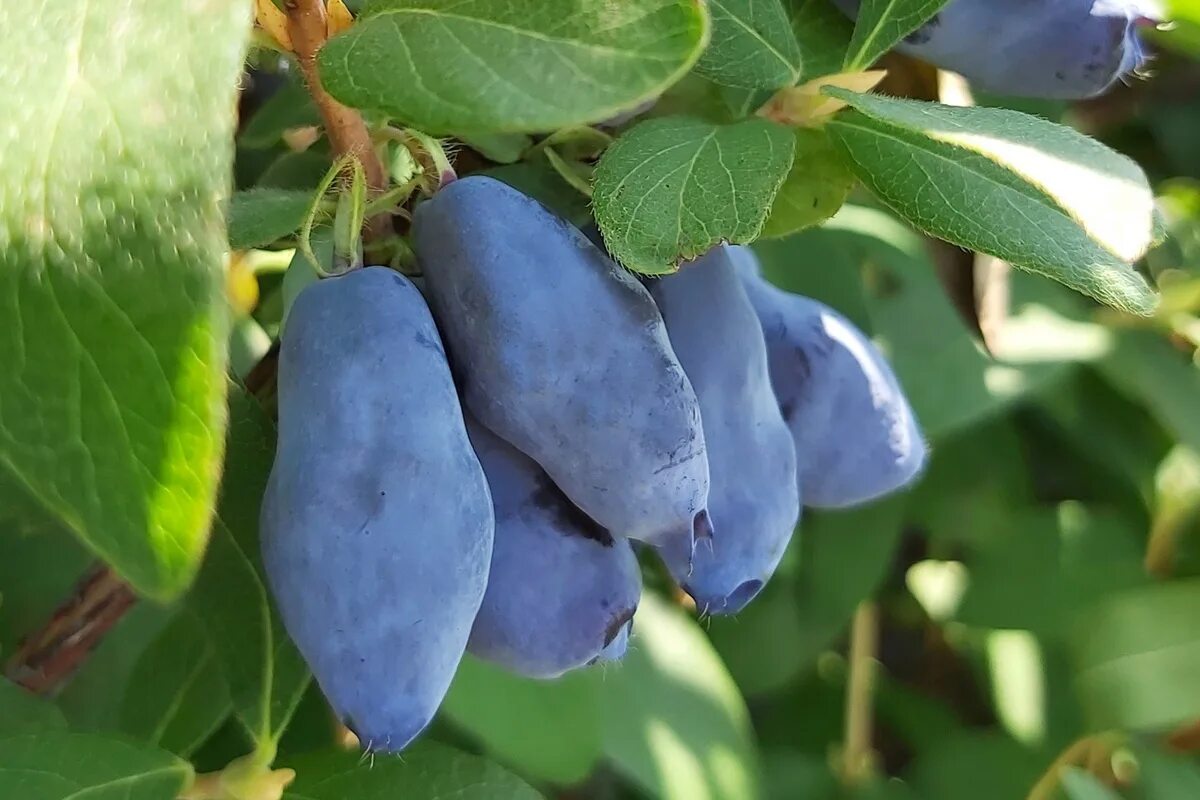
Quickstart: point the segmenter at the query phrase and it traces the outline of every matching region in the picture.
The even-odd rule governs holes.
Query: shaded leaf
[[[790,0],[791,10],[790,15],[792,28],[802,53],[803,77],[807,80],[841,72],[854,31],[854,23],[828,0]]]
[[[322,121],[306,87],[297,79],[284,79],[281,87],[270,96],[242,128],[238,136],[239,145],[251,148],[269,148],[279,143],[287,130],[299,127],[319,125]]]
[[[843,205],[857,180],[839,149],[834,146],[823,131],[803,128],[795,129],[795,147],[792,165],[774,200],[760,235],[764,238],[782,237],[820,223],[834,215]]]
[[[946,4],[947,0],[862,0],[857,14],[854,33],[845,58],[845,69],[850,70],[864,69],[908,35],[930,19]]]
[[[257,743],[264,744],[278,740],[311,677],[271,605],[262,576],[258,539],[259,508],[274,455],[274,427],[253,398],[234,386],[230,391],[229,434],[226,471],[222,482],[218,513],[207,557],[188,602],[205,626],[228,684],[234,711]]]
[[[747,710],[731,678],[694,621],[655,595],[644,595],[634,622],[634,639],[623,663],[607,671],[603,683],[602,708],[605,752],[617,770],[654,797],[664,800],[692,800],[701,796],[715,800],[754,800],[757,796],[757,760]]]
[[[1097,730],[1108,728],[1157,729],[1200,717],[1200,616],[1195,612],[1200,605],[1200,581],[1194,579],[1153,586],[1122,593],[1096,604],[1086,621],[1077,626],[1075,643],[1076,685],[1083,704]]]
[[[121,729],[140,740],[160,747],[182,756],[189,756],[226,719],[231,709],[227,687],[213,648],[204,630],[190,614],[178,614],[141,655],[130,674],[121,709]]]
[[[268,245],[297,231],[302,224],[313,201],[312,192],[265,188],[257,188],[235,193],[231,199],[228,212],[228,228],[229,246],[233,249],[248,249]]]
[[[577,671],[551,681],[523,678],[468,655],[460,664],[453,683],[441,707],[441,712],[480,741],[491,754],[516,767],[524,774],[560,784],[576,783],[587,777],[601,754],[600,712],[597,680],[601,678],[598,670]]]
[[[10,681],[0,678],[0,738],[52,729],[64,729],[67,724],[62,712],[52,703],[31,693]]]
[[[73,800],[85,797],[89,800],[163,800],[174,797],[191,781],[192,769],[187,763],[153,747],[99,735],[50,731],[0,739],[0,796],[23,800]]]
[[[290,760],[287,765],[297,770],[297,778],[284,794],[285,800],[451,800],[541,800],[541,795],[520,779],[496,765],[481,758],[431,743],[421,743],[399,755],[378,754],[366,761],[357,753],[343,751],[314,753]]]
[[[917,796],[926,800],[955,800],[968,797],[974,800],[1012,800],[1025,797],[1045,767],[1038,754],[1023,747],[1014,740],[997,733],[963,732],[944,741],[923,753],[908,770],[907,776]]]

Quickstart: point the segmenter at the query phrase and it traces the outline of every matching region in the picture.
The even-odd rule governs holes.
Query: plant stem
[[[849,654],[849,672],[846,691],[844,744],[841,762],[843,783],[851,787],[861,785],[871,776],[873,765],[873,700],[879,628],[878,609],[873,601],[860,602],[853,618]]]
[[[66,684],[108,633],[138,601],[134,591],[103,563],[97,561],[83,575],[68,598],[57,607],[45,624],[27,636],[5,665],[4,673],[7,678],[34,693],[45,696],[53,695]],[[245,378],[245,387],[250,393],[261,398],[272,390],[278,358],[277,342]]]
[[[107,633],[137,600],[132,590],[107,567],[97,563],[85,574],[69,598],[58,607],[45,625],[25,639],[6,665],[5,674],[10,680],[39,695],[52,695],[73,675]]]
[[[387,177],[381,161],[373,148],[367,127],[361,116],[356,110],[342,104],[330,95],[322,86],[316,60],[318,52],[327,39],[326,9],[323,0],[286,0],[285,9],[288,19],[288,32],[309,92],[321,116],[335,156],[352,155],[361,163],[367,182],[370,196],[375,197],[387,188]],[[389,235],[390,218],[384,215],[377,215],[368,221],[363,238],[370,241]]]

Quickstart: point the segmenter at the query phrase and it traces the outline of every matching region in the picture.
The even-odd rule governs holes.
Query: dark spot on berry
[[[932,37],[935,30],[940,24],[939,14],[935,14],[929,21],[922,26],[905,37],[904,41],[908,44],[913,45],[922,45],[929,41]]]
[[[615,616],[610,622],[606,629],[604,641],[604,646],[608,646],[617,637],[624,626],[631,623],[637,607],[635,606]]]
[[[571,502],[553,482],[547,474],[541,473],[538,487],[530,498],[532,504],[552,515],[563,530],[578,534],[588,539],[595,541],[605,547],[611,547],[615,544],[613,537],[609,531],[597,523]]]

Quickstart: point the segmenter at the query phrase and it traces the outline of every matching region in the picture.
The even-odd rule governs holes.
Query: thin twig
[[[134,592],[107,567],[97,564],[90,569],[67,600],[58,607],[46,625],[26,638],[6,665],[5,674],[12,681],[39,695],[53,695],[74,674],[105,635],[136,602]]]
[[[870,777],[874,763],[873,736],[873,710],[875,677],[879,630],[878,608],[873,601],[860,602],[853,618],[849,654],[849,671],[845,702],[845,728],[843,750],[841,762],[843,783],[850,787],[861,785]]]

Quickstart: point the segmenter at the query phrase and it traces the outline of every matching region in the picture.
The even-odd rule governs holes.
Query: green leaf
[[[121,707],[121,730],[143,741],[186,757],[199,747],[225,720],[231,709],[227,687],[213,648],[204,630],[190,614],[182,613],[177,615],[140,656],[130,675]]]
[[[287,130],[295,128],[321,125],[321,119],[308,91],[299,79],[289,79],[256,111],[242,129],[238,136],[239,145],[250,148],[269,148],[279,143]]]
[[[262,575],[258,541],[259,508],[274,455],[274,429],[256,400],[235,387],[230,392],[229,431],[226,468],[210,548],[195,586],[186,599],[205,625],[228,684],[235,713],[259,746],[277,742],[311,677],[270,604]]]
[[[691,800],[702,797],[712,800],[752,800],[759,796],[757,784],[758,763],[747,710],[731,678],[696,623],[655,595],[644,595],[634,622],[635,638],[622,664],[604,675],[602,705],[605,753],[617,769],[653,797],[663,800]]]
[[[595,170],[593,208],[611,255],[628,268],[647,275],[674,272],[681,261],[696,258],[720,242],[748,243],[758,236],[778,190],[792,163],[794,145],[791,130],[766,120],[754,119],[730,125],[718,125],[683,116],[647,120],[630,129],[607,150]]]
[[[923,752],[909,770],[910,781],[918,798],[970,798],[974,800],[1012,800],[1025,797],[1045,767],[1036,753],[1021,746],[1014,740],[996,733],[962,732]]]
[[[930,19],[946,4],[947,0],[862,0],[858,11],[854,33],[845,58],[845,71],[858,71],[868,67],[895,45]]]
[[[601,753],[600,718],[597,680],[600,676],[596,670],[575,671],[553,681],[541,681],[520,677],[467,655],[463,660],[441,708],[443,714],[483,743],[487,751],[528,775],[563,785],[576,783],[587,777]]]
[[[801,666],[810,665],[835,637],[843,632],[859,603],[873,595],[886,576],[900,538],[904,498],[898,496],[850,510],[817,512],[806,510],[798,538],[800,565],[794,583],[799,625],[796,632],[804,655]]]
[[[540,202],[552,211],[577,226],[584,226],[591,222],[591,214],[586,197],[569,185],[549,164],[544,158],[536,161],[528,161],[491,168],[482,173],[505,183]]]
[[[24,800],[127,800],[164,800],[175,797],[192,780],[192,769],[186,762],[153,747],[98,735],[49,731],[0,739],[0,797]]]
[[[780,288],[819,300],[836,309],[868,335],[874,330],[867,307],[862,271],[862,256],[856,249],[847,246],[846,238],[822,226],[807,229],[798,234],[778,239],[759,239],[752,247],[762,263],[763,275]]]
[[[1177,349],[1167,340],[1150,331],[1121,330],[1116,334],[1113,349],[1097,365],[1102,375],[1121,392],[1145,406],[1164,428],[1194,450],[1200,451],[1200,415],[1196,414],[1197,400],[1200,396],[1200,369],[1187,353]]]
[[[806,645],[800,611],[795,600],[795,582],[779,574],[770,581],[759,596],[735,617],[713,617],[707,624],[710,639],[743,694],[749,697],[768,694],[782,689],[811,665],[815,652]]]
[[[7,737],[15,735],[40,731],[66,728],[67,723],[62,713],[54,704],[27,691],[18,685],[0,677],[0,737]]]
[[[257,187],[313,192],[326,175],[332,163],[330,155],[319,148],[314,147],[301,151],[289,151],[282,154],[270,164],[256,180]]]
[[[811,754],[797,752],[793,750],[784,750],[768,755],[764,754],[763,777],[767,797],[780,798],[801,798],[805,800],[835,800],[838,796],[837,783],[827,760]]]
[[[970,577],[955,619],[971,625],[999,629],[1025,629],[1046,637],[1068,634],[1080,608],[1103,595],[1144,584],[1147,580],[1141,564],[1142,543],[1121,520],[1070,512],[1068,507],[1055,511],[1033,506],[1010,508],[995,520],[992,533],[970,557]],[[1021,591],[1014,593],[1013,578],[1020,574]]]
[[[753,116],[758,109],[770,100],[773,94],[772,90],[752,89],[745,89],[734,87],[718,86],[717,91],[721,100],[730,114],[730,119],[716,119],[712,121],[724,122],[740,120],[746,117]]]
[[[231,199],[228,212],[228,236],[230,249],[247,249],[265,246],[296,232],[303,222],[313,201],[312,192],[265,188],[256,188],[235,193]]]
[[[1150,314],[1156,302],[1155,295],[1129,263],[1143,255],[1152,238],[1153,198],[1140,166],[1079,133],[1034,117],[1003,109],[951,107],[825,88],[825,93],[846,101],[858,111],[845,112],[826,124],[832,138],[844,147],[859,178],[887,205],[917,228],[951,242],[998,257],[1018,267],[1050,277],[1114,307],[1137,314]]]
[[[234,95],[250,24],[248,4],[224,0],[178,7],[144,0],[119,4],[51,0],[34,6],[6,3],[0,8],[0,82],[7,88],[0,96],[0,148],[6,164],[0,195],[0,359],[0,466],[141,592],[168,599],[189,584],[203,551],[216,487],[221,445],[227,315],[221,256],[225,249],[220,200],[228,192]]]
[[[1200,795],[1200,768],[1193,759],[1183,754],[1169,753],[1153,748],[1148,741],[1134,747],[1138,765],[1137,785],[1142,791],[1139,796],[1148,800],[1192,800]]]
[[[1072,380],[1063,382],[1050,391],[1040,393],[1036,400],[1039,409],[1050,417],[1080,453],[1132,484],[1147,503],[1153,500],[1155,473],[1171,445],[1171,441],[1144,406],[1124,396],[1098,376],[1091,370],[1079,372]],[[1144,386],[1133,398],[1150,400],[1154,397],[1151,386]],[[1111,353],[1102,361],[1116,371],[1118,362]]]
[[[319,61],[324,88],[347,105],[385,113],[432,134],[547,131],[607,119],[654,98],[691,68],[707,43],[709,22],[704,5],[688,0],[573,0],[569,6],[551,14],[536,0],[374,0],[353,27],[321,48]]]
[[[1060,782],[1068,800],[1122,800],[1121,796],[1107,787],[1091,774],[1077,767],[1068,766],[1060,772]]]
[[[297,771],[297,778],[284,794],[284,800],[422,800],[542,800],[542,796],[522,780],[496,765],[481,758],[431,743],[420,743],[399,755],[376,755],[365,761],[359,754],[344,751],[315,753],[290,760],[287,765]]]
[[[795,147],[792,165],[776,196],[760,235],[764,238],[782,237],[820,223],[834,215],[845,202],[856,180],[840,149],[834,146],[824,131],[805,128],[795,129]]]
[[[98,647],[90,654],[78,673],[74,675],[56,700],[73,730],[119,730],[121,704],[139,656],[178,612],[178,607],[147,603],[138,603],[122,616],[120,623],[108,632]]]
[[[46,621],[65,597],[69,596],[80,578],[94,561],[93,557],[69,532],[56,528],[48,521],[45,528],[26,531],[9,520],[0,521],[0,652],[11,653],[25,636]],[[10,497],[3,492],[8,488],[0,482],[0,516],[12,510]]]
[[[1075,652],[1077,667],[1076,688],[1095,728],[1157,729],[1195,719],[1200,713],[1200,616],[1195,612],[1200,605],[1200,580],[1193,579],[1152,586],[1118,595],[1096,605],[1085,623],[1078,625]]]
[[[719,85],[752,89],[772,89],[795,84],[800,75],[800,51],[781,0],[710,0],[709,6],[712,17],[712,40],[694,69],[697,73]]]
[[[872,331],[893,366],[927,437],[937,440],[997,412],[1036,389],[1066,374],[1076,363],[1103,355],[1109,337],[1100,325],[1071,323],[1055,312],[1060,293],[1075,298],[1056,285],[1017,272],[1010,276],[1014,311],[1005,330],[1005,344],[1019,321],[1030,321],[1023,339],[1031,345],[1024,350],[1014,345],[1004,348],[994,361],[983,355],[939,283],[923,238],[885,213],[847,204],[826,224],[789,239],[796,263],[809,263],[804,242],[832,236],[834,246],[857,261],[862,271]],[[1039,292],[1030,302],[1017,302],[1030,285]],[[821,262],[813,262],[809,269],[821,269]]]
[[[1094,240],[1127,263],[1143,256],[1154,241],[1155,200],[1146,175],[1134,160],[1071,128],[1023,113],[997,108],[952,106],[857,93],[827,86],[824,93],[840,98],[867,115],[987,157],[1053,200],[1065,215],[1082,227]]]
[[[502,164],[512,164],[518,162],[523,154],[532,144],[533,140],[529,136],[522,134],[481,134],[476,136],[459,136],[463,143],[480,153],[489,160]]]
[[[803,67],[803,77],[807,80],[841,72],[854,30],[854,23],[828,0],[790,0],[792,29],[801,50]]]

